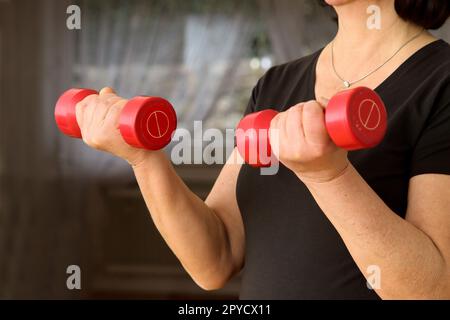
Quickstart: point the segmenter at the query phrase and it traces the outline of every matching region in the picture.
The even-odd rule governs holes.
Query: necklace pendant
[[[351,86],[350,82],[348,81],[344,81],[343,84],[345,88],[350,88]]]

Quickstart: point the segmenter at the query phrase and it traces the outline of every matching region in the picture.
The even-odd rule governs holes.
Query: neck
[[[338,15],[339,23],[339,27],[338,32],[334,41],[336,50],[342,55],[363,55],[391,52],[397,48],[420,31],[420,27],[407,22],[401,19],[396,13],[393,0],[374,0],[358,0],[334,7]],[[378,19],[380,28],[369,28],[368,22],[376,23],[375,19]],[[374,8],[379,8],[378,12],[367,10],[371,6]],[[380,57],[384,56],[380,54]]]

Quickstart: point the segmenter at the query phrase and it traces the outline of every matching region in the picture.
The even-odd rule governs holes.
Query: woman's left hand
[[[317,101],[309,101],[292,107],[287,111],[279,113],[271,122],[270,141],[274,155],[278,158],[280,162],[295,173],[303,182],[326,182],[334,179],[344,172],[348,165],[347,151],[337,147],[330,138],[327,131],[325,123],[325,116],[323,108]]]

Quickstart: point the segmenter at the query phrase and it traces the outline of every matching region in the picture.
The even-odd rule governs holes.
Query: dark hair
[[[395,8],[398,15],[404,20],[413,23],[426,29],[439,29],[446,21],[450,15],[450,0],[395,0]],[[327,6],[325,0],[319,0],[319,4]]]
[[[399,16],[405,20],[416,24],[426,29],[439,29],[446,21],[450,15],[450,0],[395,0],[395,8]]]

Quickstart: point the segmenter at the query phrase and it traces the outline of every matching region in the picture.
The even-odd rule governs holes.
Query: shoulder
[[[440,40],[436,40],[436,51],[435,49],[436,54],[442,55],[444,58],[449,59],[450,59],[450,44],[445,41],[446,40],[438,39]]]
[[[439,40],[427,48],[422,52],[421,59],[414,67],[416,69],[411,78],[415,78],[416,90],[412,90],[409,94],[414,101],[411,101],[411,105],[416,105],[415,111],[424,118],[423,127],[419,126],[423,132],[440,128],[439,131],[445,137],[446,141],[450,141],[450,45],[443,40]]]
[[[435,49],[430,54],[429,59],[435,60],[436,64],[436,71],[441,74],[447,78],[449,78],[450,76],[450,45],[446,42],[443,40],[438,40],[436,44]]]
[[[440,39],[438,45],[435,51],[431,54],[429,59],[435,61],[435,67],[429,71],[429,76],[432,80],[433,86],[435,89],[430,91],[435,91],[436,95],[436,102],[435,104],[438,110],[439,109],[445,108],[447,112],[450,111],[450,45],[446,42]]]
[[[443,40],[437,40],[417,52],[418,58],[415,65],[413,63],[413,66],[417,71],[421,73],[424,78],[430,77],[437,78],[444,80],[450,79],[450,45]]]
[[[393,81],[388,91],[388,96],[395,97],[394,101],[408,101],[408,105],[415,106],[422,115],[428,114],[430,115],[443,109],[447,109],[450,102],[450,45],[446,42],[442,40],[437,40],[424,47],[417,52],[401,66],[393,77]]]

